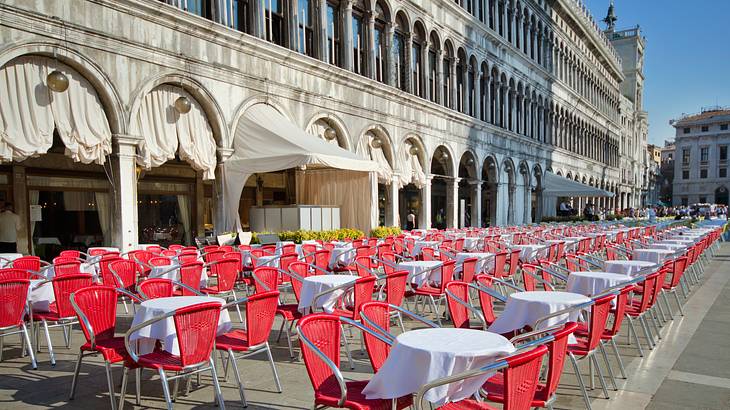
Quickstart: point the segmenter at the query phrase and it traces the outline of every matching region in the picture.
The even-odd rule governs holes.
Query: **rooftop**
[[[703,108],[701,112],[694,114],[685,114],[678,120],[674,121],[672,125],[676,127],[689,123],[699,121],[707,120],[716,117],[726,116],[730,116],[730,107],[724,107],[715,106]]]

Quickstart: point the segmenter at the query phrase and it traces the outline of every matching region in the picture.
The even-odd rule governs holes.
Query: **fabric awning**
[[[224,206],[222,218],[215,228],[220,232],[241,228],[238,214],[239,200],[246,181],[251,174],[279,171],[304,166],[310,166],[367,172],[378,171],[380,167],[376,162],[369,160],[303,131],[271,106],[266,104],[257,104],[248,109],[237,125],[234,137],[234,153],[224,164]]]
[[[549,172],[546,172],[543,182],[543,189],[542,193],[544,196],[565,197],[612,197],[615,195],[611,192],[607,191],[580,183]]]

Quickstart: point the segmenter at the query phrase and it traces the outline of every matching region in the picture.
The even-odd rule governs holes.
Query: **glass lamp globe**
[[[324,138],[330,141],[334,140],[337,138],[337,134],[334,128],[328,127],[324,132]]]
[[[377,136],[372,139],[371,146],[376,149],[378,149],[382,147],[382,139],[379,137]]]
[[[175,100],[174,105],[177,111],[183,114],[188,113],[191,109],[191,104],[190,100],[186,97],[185,96],[181,96]]]
[[[69,81],[66,75],[59,71],[56,70],[48,74],[47,79],[47,85],[52,91],[59,92],[63,92],[67,90],[69,85]]]
[[[419,148],[417,146],[413,145],[412,145],[409,150],[409,153],[412,155],[417,155],[419,151]]]

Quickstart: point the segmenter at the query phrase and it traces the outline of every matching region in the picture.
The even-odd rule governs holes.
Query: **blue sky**
[[[618,30],[640,25],[647,40],[646,47],[644,109],[649,112],[649,142],[663,146],[664,140],[673,138],[675,129],[668,124],[670,119],[676,119],[683,113],[698,113],[702,107],[714,105],[730,106],[730,6],[730,0],[615,0]],[[605,17],[610,0],[584,0],[598,22]]]

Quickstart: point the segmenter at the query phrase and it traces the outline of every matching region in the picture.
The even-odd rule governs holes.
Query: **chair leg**
[[[630,333],[634,333],[633,334],[639,353],[640,357],[644,356],[642,347],[639,339],[638,334],[634,326],[633,320],[630,316],[626,316],[627,319],[630,326]]]
[[[247,401],[245,397],[244,387],[240,377],[240,375],[235,356],[233,352],[229,348],[228,353],[228,359],[232,366],[235,378],[238,385],[239,393],[242,405],[246,408],[248,406]]]
[[[642,315],[643,316],[639,316],[639,321],[642,327],[649,346],[650,350],[653,350],[654,346],[654,342],[653,337],[650,332],[644,316]]]
[[[605,349],[604,341],[600,341],[602,342],[599,342],[599,347],[607,367],[607,371],[610,379],[612,383],[613,389],[614,391],[618,391],[618,388],[616,383],[616,379],[611,366],[607,353]]]
[[[670,319],[674,321],[674,313],[669,303],[668,298],[665,291],[662,291],[661,296],[667,310]]]
[[[235,305],[239,319],[240,322],[243,323],[243,320],[239,305],[240,304],[237,304]],[[233,298],[234,301],[237,300],[236,292],[233,290],[231,290],[231,291]]]
[[[349,344],[345,334],[344,327],[340,326],[341,334],[342,339],[345,347],[346,353],[351,370],[354,370],[354,365],[349,348]]]
[[[77,385],[77,381],[83,356],[83,352],[79,351],[78,357],[75,365],[74,374],[72,380],[71,388],[69,396],[69,400],[73,400],[74,398],[75,392]]]
[[[270,347],[267,342],[266,345],[266,351],[272,370],[278,393],[279,392],[281,394],[282,390],[278,374],[273,357],[271,353]]]
[[[158,372],[160,376],[163,390],[163,394],[166,402],[167,408],[169,410],[173,410],[172,402],[171,400],[168,381],[167,382],[167,378],[163,369],[159,369]]]
[[[615,341],[615,338],[611,338],[610,340],[613,350],[618,362],[620,371],[623,379],[627,379],[625,368],[622,359]]]
[[[405,332],[404,324],[403,323],[402,316],[400,312],[397,312],[397,317],[400,328],[402,332]]]
[[[32,367],[34,370],[37,369],[37,364],[34,352],[33,351],[33,347],[31,343],[31,339],[29,335],[28,330],[24,322],[21,326],[22,327],[23,335],[26,345],[27,343],[27,348],[31,361]]]
[[[116,410],[116,406],[114,389],[113,380],[113,376],[111,368],[111,364],[105,360],[105,367],[108,385],[110,398],[111,408],[112,410]]]
[[[54,367],[56,363],[55,361],[55,357],[52,346],[50,334],[47,322],[44,318],[43,322],[44,330],[46,336],[46,340],[48,345],[49,354],[52,367],[53,365]]]
[[[286,331],[287,343],[290,355],[290,359],[291,357],[293,359],[295,356],[293,352],[293,350],[291,338],[291,333],[290,326],[286,326],[285,329]]]
[[[136,405],[140,406],[141,402],[141,368],[137,368],[136,371],[135,379],[136,385]]]
[[[211,373],[214,385],[215,392],[218,402],[220,410],[225,410],[225,403],[222,394],[218,379],[213,359],[211,357],[210,361],[211,369]]]
[[[594,351],[594,354],[591,355],[590,359],[592,359],[597,371],[599,377],[599,381],[605,397],[607,399],[611,398],[610,397],[607,388],[602,369],[597,358],[597,356]]]
[[[659,340],[663,339],[662,338],[660,331],[659,323],[657,314],[656,310],[654,310],[650,309],[647,313],[649,314],[653,326],[656,331],[658,341]]]
[[[679,296],[676,289],[673,292],[678,308],[681,316],[684,316],[683,308],[679,298]]]
[[[126,393],[127,384],[128,380],[128,374],[129,368],[125,367],[124,365],[123,370],[122,382],[121,386],[119,402],[119,407],[118,405],[119,410],[122,410],[124,405]]]
[[[591,410],[591,405],[583,379],[579,368],[578,363],[574,355],[569,352],[568,354],[570,358],[576,375],[587,409]]]

